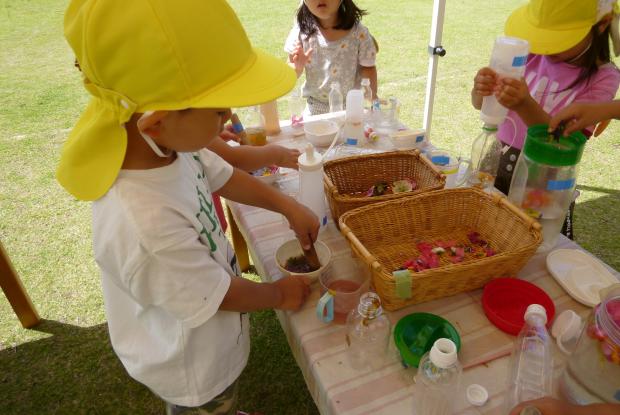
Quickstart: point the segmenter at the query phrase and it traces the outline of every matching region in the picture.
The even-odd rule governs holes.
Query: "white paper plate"
[[[599,291],[602,289],[619,282],[617,278],[597,259],[581,250],[575,249],[557,249],[548,254],[546,261],[547,267],[550,273],[556,280],[568,293],[572,297],[581,303],[590,307],[593,307],[600,303]]]

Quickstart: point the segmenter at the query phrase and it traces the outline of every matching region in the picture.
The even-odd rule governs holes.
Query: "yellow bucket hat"
[[[181,1],[159,0],[73,0],[66,11],[64,24],[65,36],[75,54],[84,78],[84,86],[93,97],[64,144],[56,178],[66,190],[79,199],[96,200],[105,194],[115,181],[125,156],[127,137],[124,125],[134,113],[155,110],[176,110],[190,108],[224,108],[248,106],[270,101],[287,93],[296,84],[295,72],[282,61],[253,48],[235,13],[224,0],[185,0]]]
[[[571,48],[584,39],[591,28],[597,21],[597,0],[531,0],[528,4],[517,9],[510,15],[505,24],[505,35],[525,39],[530,43],[530,51],[535,54],[548,55],[562,52]]]

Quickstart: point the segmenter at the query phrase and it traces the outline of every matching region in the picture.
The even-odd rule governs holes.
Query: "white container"
[[[426,130],[422,129],[417,130],[402,130],[390,133],[389,138],[392,144],[396,149],[401,150],[419,149],[421,150],[426,147],[427,143],[426,136]]]
[[[304,123],[304,130],[307,141],[318,147],[326,147],[330,145],[339,131],[339,127],[336,122],[329,120],[319,120],[315,121]]]
[[[455,399],[458,394],[462,369],[458,361],[456,345],[450,339],[440,338],[435,342],[430,351],[424,355],[420,361],[413,392],[413,399],[414,403],[413,410],[413,415],[452,415]]]
[[[521,78],[525,71],[525,66],[529,50],[529,43],[525,40],[512,37],[501,36],[496,39],[492,53],[489,67],[495,71],[500,77]],[[507,115],[508,109],[499,104],[494,95],[484,96],[480,114],[481,120],[485,123],[495,125],[499,125]]]
[[[331,85],[331,89],[329,95],[329,112],[331,113],[341,111],[343,110],[343,98],[340,87],[340,82],[334,81]]]
[[[277,135],[281,132],[277,105],[277,101],[275,100],[260,105],[260,111],[264,120],[265,133],[269,136]]]
[[[444,188],[448,189],[451,188],[455,188],[462,184],[464,180],[459,181],[459,174],[462,164],[466,166],[464,170],[465,172],[469,169],[471,169],[471,164],[470,160],[458,158],[451,155],[447,150],[437,149],[429,152],[427,156],[431,162],[438,168],[440,172],[446,176],[446,182]]]
[[[310,279],[312,282],[316,281],[321,274],[330,264],[332,255],[331,251],[327,245],[320,241],[315,241],[314,245],[321,267],[314,271],[307,273],[297,273],[286,270],[285,267],[287,260],[292,257],[298,257],[304,255],[298,239],[294,239],[284,242],[276,251],[275,258],[277,267],[281,271],[283,275],[299,276],[303,276]]]
[[[361,90],[352,89],[348,92],[346,100],[346,111],[344,133],[345,144],[356,146],[364,144],[363,116],[364,114],[363,107],[363,95]]]
[[[327,223],[327,214],[324,191],[323,180],[323,157],[314,148],[312,144],[308,144],[304,153],[301,154],[298,159],[299,173],[299,194],[298,198],[299,202],[311,209],[317,217],[320,223],[320,230],[324,229]]]
[[[543,306],[536,304],[531,304],[527,309],[524,315],[525,323],[515,343],[509,366],[509,375],[506,390],[503,413],[507,414],[517,405],[523,402],[540,398],[551,395],[552,391],[553,365],[552,358],[552,346],[549,334],[545,326],[547,322],[546,310]]]

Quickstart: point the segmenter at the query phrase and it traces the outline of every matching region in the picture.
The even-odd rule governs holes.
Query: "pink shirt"
[[[548,114],[553,115],[563,108],[576,101],[584,102],[591,101],[612,101],[620,84],[620,72],[616,66],[610,63],[602,65],[594,75],[590,78],[589,82],[583,81],[573,87],[566,89],[579,75],[582,68],[562,62],[554,63],[545,56],[530,54],[526,64],[525,79],[531,95],[542,107]],[[498,138],[504,143],[521,150],[527,131],[527,127],[515,112],[509,111],[505,121],[500,126],[498,132]],[[593,126],[588,129],[592,133]]]

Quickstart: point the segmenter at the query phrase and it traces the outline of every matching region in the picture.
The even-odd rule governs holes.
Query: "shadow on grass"
[[[149,390],[129,377],[111,348],[106,323],[86,328],[44,319],[34,330],[49,334],[50,337],[26,343],[0,351],[0,414],[146,414],[163,413],[163,405]]]
[[[618,250],[620,246],[620,190],[578,185],[578,189],[582,191],[589,191],[603,194],[602,196],[580,203],[578,198],[574,216],[575,241],[615,269],[620,271],[620,257]]]
[[[106,323],[86,328],[44,319],[34,330],[51,336],[0,351],[0,414],[164,414],[163,403],[145,387],[129,377],[111,347]],[[318,414],[304,382],[302,375],[293,358],[274,311],[252,313],[252,352],[248,366],[242,375],[239,407],[244,410],[259,411],[266,415],[277,414]]]

